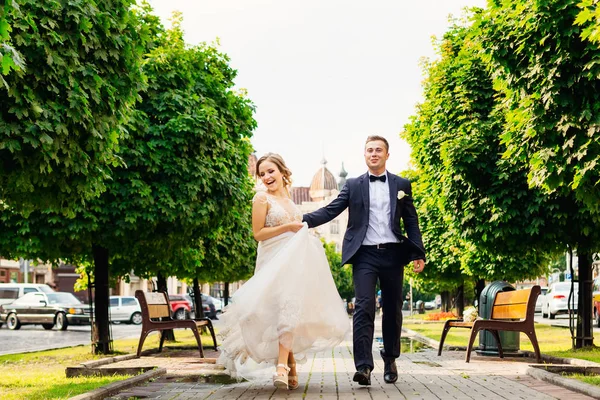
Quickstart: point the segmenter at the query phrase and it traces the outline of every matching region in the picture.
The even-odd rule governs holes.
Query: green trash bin
[[[493,304],[497,293],[516,290],[515,288],[505,281],[494,281],[486,286],[481,293],[479,301],[479,316],[484,319],[491,319]],[[505,331],[498,331],[504,354],[508,356],[520,355],[520,337],[519,332]],[[480,355],[498,356],[498,350],[497,343],[493,335],[487,331],[481,331],[479,335],[479,349],[475,352]]]

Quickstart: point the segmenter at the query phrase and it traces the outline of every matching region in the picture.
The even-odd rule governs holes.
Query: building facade
[[[337,182],[330,170],[326,167],[327,162],[324,158],[321,163],[322,165],[314,175],[312,179],[310,187],[292,187],[291,192],[291,197],[295,204],[299,207],[303,214],[312,212],[327,205],[336,198],[346,181],[347,173],[344,169],[343,165]],[[317,235],[322,238],[327,242],[333,242],[336,247],[336,251],[341,252],[343,240],[348,221],[348,212],[347,209],[331,221],[318,227],[310,229]]]

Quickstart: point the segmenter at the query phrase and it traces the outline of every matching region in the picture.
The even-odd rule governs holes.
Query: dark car
[[[220,310],[216,307],[215,301],[216,299],[208,295],[202,294],[202,298],[203,310],[205,316],[213,320],[218,320],[218,316],[217,315]],[[220,306],[220,301],[219,303],[219,308]]]
[[[20,329],[21,325],[32,324],[41,324],[45,330],[50,330],[55,326],[60,330],[66,330],[69,324],[89,324],[90,320],[90,313],[89,306],[80,302],[73,294],[66,292],[43,293],[39,292],[33,292],[24,295],[11,303],[0,306],[0,321],[6,323],[8,328],[14,330]]]

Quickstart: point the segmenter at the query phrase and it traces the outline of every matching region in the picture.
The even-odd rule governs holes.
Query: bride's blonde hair
[[[260,177],[259,169],[261,164],[266,161],[270,161],[276,165],[278,169],[282,174],[283,183],[287,193],[290,195],[290,188],[292,184],[291,176],[292,174],[291,170],[286,166],[285,162],[282,157],[278,154],[274,153],[267,153],[258,159],[256,165],[256,169],[255,173],[257,177]]]

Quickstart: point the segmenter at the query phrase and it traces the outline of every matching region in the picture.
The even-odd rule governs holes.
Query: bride
[[[333,348],[343,340],[349,329],[349,320],[331,275],[327,258],[320,240],[309,234],[307,225],[302,222],[302,214],[290,198],[291,173],[280,156],[269,152],[257,161],[256,172],[267,190],[256,193],[253,200],[252,223],[254,238],[259,242],[254,276],[243,285],[232,297],[232,303],[224,310],[223,319],[221,355],[217,363],[225,365],[232,376],[256,379],[265,368],[274,369],[273,382],[277,388],[296,389],[299,385],[296,363],[304,361],[307,354]]]

